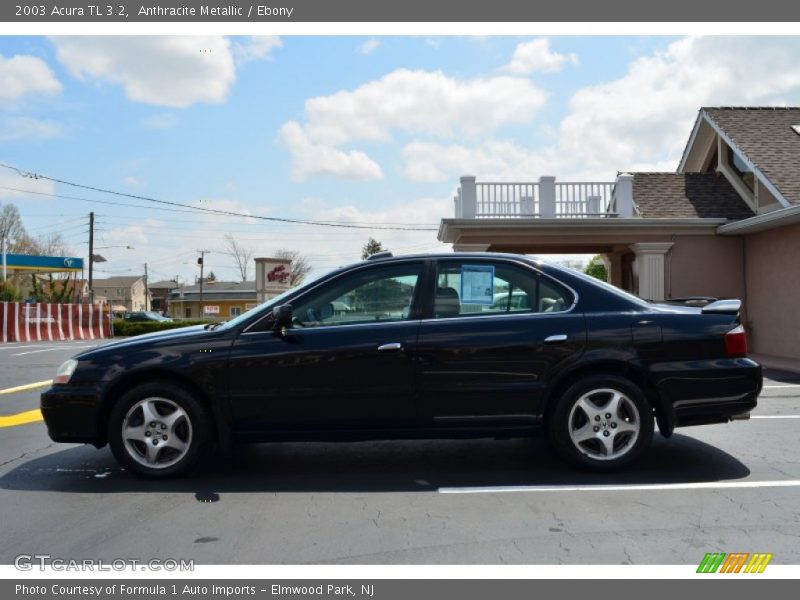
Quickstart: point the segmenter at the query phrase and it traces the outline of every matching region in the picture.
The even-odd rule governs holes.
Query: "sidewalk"
[[[798,374],[800,377],[800,359],[794,359],[760,354],[750,353],[748,356],[766,368],[778,370]]]

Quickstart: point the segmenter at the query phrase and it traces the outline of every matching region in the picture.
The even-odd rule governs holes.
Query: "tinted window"
[[[439,263],[434,304],[434,317],[440,318],[509,313],[545,313],[565,311],[572,305],[572,296],[568,290],[550,279],[518,267],[502,263],[452,262]]]
[[[293,304],[294,326],[301,327],[330,326],[407,320],[410,314],[415,291],[420,278],[422,267],[420,263],[369,269],[345,276],[312,293],[307,297]]]

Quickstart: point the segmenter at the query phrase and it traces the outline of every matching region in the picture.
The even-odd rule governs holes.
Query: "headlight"
[[[59,368],[54,379],[54,383],[59,384],[64,384],[68,383],[78,364],[78,361],[74,359],[70,359],[63,363]]]

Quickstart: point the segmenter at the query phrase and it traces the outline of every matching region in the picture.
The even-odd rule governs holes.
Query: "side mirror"
[[[293,309],[291,304],[284,304],[274,307],[272,311],[273,317],[273,329],[278,330],[282,330],[291,326],[293,315]]]

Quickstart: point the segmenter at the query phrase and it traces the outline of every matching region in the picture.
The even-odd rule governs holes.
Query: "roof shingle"
[[[640,215],[645,218],[723,218],[731,220],[738,220],[754,216],[753,212],[740,197],[724,176],[712,173],[634,172],[633,176],[633,196]]]

